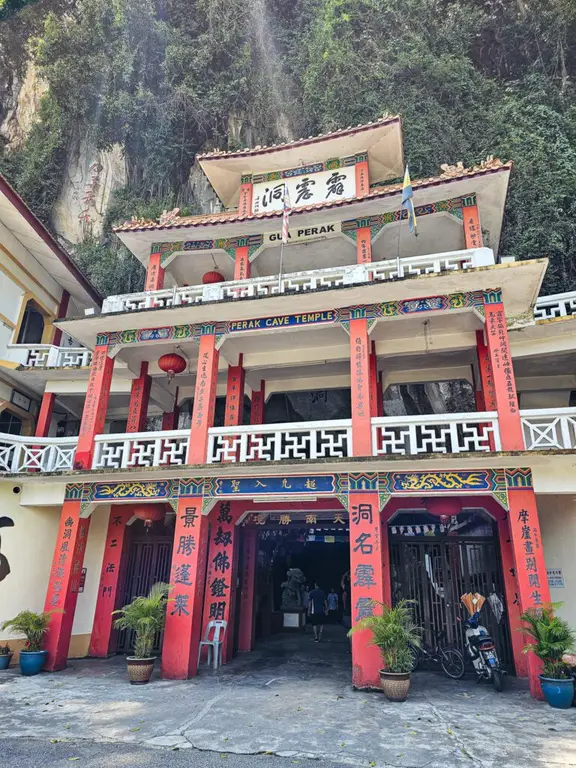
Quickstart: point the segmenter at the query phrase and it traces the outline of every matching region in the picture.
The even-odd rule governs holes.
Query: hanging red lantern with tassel
[[[153,523],[164,519],[165,513],[164,506],[160,504],[144,503],[146,504],[138,504],[134,506],[133,515],[144,522],[144,527],[148,529],[152,527]]]
[[[176,375],[181,373],[186,369],[187,363],[185,359],[182,356],[175,353],[168,353],[160,357],[158,361],[158,365],[160,369],[168,374],[168,379],[171,380]]]
[[[425,506],[428,513],[437,516],[441,517],[443,516],[450,517],[458,515],[462,510],[462,503],[459,498],[441,497],[426,498]]]
[[[224,276],[220,273],[216,271],[208,271],[203,275],[202,282],[204,284],[211,284],[216,283],[225,282]]]

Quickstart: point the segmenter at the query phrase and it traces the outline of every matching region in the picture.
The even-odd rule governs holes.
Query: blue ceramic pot
[[[574,678],[560,679],[547,678],[540,674],[539,678],[541,682],[542,691],[547,702],[554,708],[567,709],[571,707],[574,697]]]
[[[21,651],[19,659],[21,674],[27,676],[31,676],[40,673],[45,663],[48,652],[44,650],[39,651]]]
[[[4,670],[8,669],[13,654],[9,653],[11,654],[8,654],[0,655],[0,670]]]

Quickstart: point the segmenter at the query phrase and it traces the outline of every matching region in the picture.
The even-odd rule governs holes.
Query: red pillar
[[[352,492],[349,496],[350,561],[352,625],[356,624],[362,617],[371,615],[380,608],[373,606],[372,601],[383,603],[387,598],[384,587],[383,570],[383,554],[384,546],[379,508],[379,497],[377,492]],[[370,643],[371,632],[365,631],[352,635],[352,681],[355,688],[380,687],[379,671],[382,667],[382,658],[379,649]]]
[[[517,575],[507,514],[503,512],[498,521],[498,530],[506,601],[506,605],[516,676],[528,677],[528,661],[526,655],[522,651],[525,644],[525,638],[519,630],[522,625],[520,618],[521,611],[519,599]]]
[[[516,570],[520,605],[522,613],[529,608],[537,608],[551,601],[547,577],[546,567],[535,494],[532,488],[512,486],[514,478],[513,472],[507,472],[509,508],[509,526]],[[535,655],[531,653],[528,657],[528,672],[531,695],[536,698],[542,697],[538,676],[541,670],[541,664]]]
[[[488,355],[493,375],[494,393],[498,415],[502,450],[507,451],[524,451],[525,447],[519,410],[516,388],[505,315],[504,306],[501,300],[487,303],[485,298],[485,312]],[[485,397],[487,406],[490,401],[490,396]]]
[[[53,408],[56,397],[56,393],[44,392],[36,424],[35,436],[40,437],[48,437],[52,419]]]
[[[165,270],[161,267],[161,254],[157,252],[151,252],[148,264],[145,285],[145,291],[153,291],[162,289],[164,285]]]
[[[250,277],[251,269],[249,258],[249,246],[242,246],[236,248],[234,274],[234,280],[248,279]]]
[[[70,295],[65,289],[62,293],[59,305],[57,312],[57,319],[65,318],[68,310]],[[52,342],[53,346],[59,346],[61,342],[62,334],[62,329],[56,328],[53,335]]]
[[[139,377],[132,382],[126,431],[129,432],[145,432],[148,407],[150,398],[151,378],[148,374],[148,362],[142,362]]]
[[[251,652],[254,646],[255,622],[256,615],[255,606],[256,567],[258,554],[258,529],[245,528],[243,534],[240,614],[238,648],[238,652]]]
[[[357,261],[358,264],[364,264],[372,262],[371,236],[371,231],[369,227],[361,227],[356,230],[356,239]]]
[[[378,375],[377,400],[376,398],[377,406],[377,416],[384,416],[384,411],[383,398],[384,394],[383,387],[383,373],[381,370]]]
[[[369,191],[369,167],[367,158],[365,155],[361,157],[366,158],[361,160],[357,159],[355,166],[356,196],[358,198],[365,196]]]
[[[102,564],[89,652],[90,657],[106,657],[111,651],[111,640],[113,636],[113,622],[112,611],[120,607],[121,575],[122,558],[127,549],[128,531],[127,524],[132,517],[133,509],[132,505],[111,505],[109,520]]]
[[[224,422],[225,426],[237,426],[242,425],[244,404],[245,376],[245,372],[243,366],[243,356],[239,355],[239,364],[235,366],[228,366],[227,387],[225,406],[225,415]]]
[[[178,399],[178,394],[179,390],[176,388],[174,399],[174,405],[172,411],[163,413],[162,422],[162,431],[176,430],[178,427],[179,414]]]
[[[108,345],[97,345],[94,350],[78,440],[74,463],[74,469],[84,470],[91,469],[94,447],[94,437],[103,432],[105,423],[114,363],[113,358],[108,357]]]
[[[465,248],[477,248],[482,247],[483,243],[481,227],[479,215],[478,206],[475,204],[462,207],[465,243]]]
[[[202,615],[205,579],[208,530],[209,525],[207,516],[202,515],[202,497],[179,498],[175,530],[170,583],[171,587],[167,611],[162,653],[162,677],[172,679],[186,679],[196,675],[198,652],[202,622]]]
[[[261,379],[260,386],[260,390],[252,390],[251,407],[250,421],[251,425],[264,424],[265,393],[265,381]]]
[[[191,427],[190,441],[187,460],[188,464],[206,464],[208,443],[208,429],[213,426],[217,386],[219,353],[216,347],[216,335],[202,335],[200,340],[198,364]]]
[[[60,523],[49,580],[44,610],[53,611],[43,648],[49,652],[45,668],[49,671],[55,671],[65,668],[69,649],[78,591],[90,520],[80,518],[81,501],[65,501],[62,508]]]
[[[370,358],[369,362],[370,366],[370,390],[369,394],[370,400],[370,414],[372,418],[378,416],[378,402],[379,396],[378,381],[377,360],[374,341],[371,341],[371,347]]]
[[[370,397],[370,350],[368,332],[368,321],[364,319],[355,319],[350,321],[351,381],[352,437],[352,456],[372,456],[372,449]]]
[[[485,409],[489,411],[493,411],[497,410],[494,386],[494,381],[489,351],[484,336],[484,330],[476,331],[478,368],[480,376],[480,392],[482,396],[481,401]]]
[[[239,200],[238,215],[244,217],[251,216],[252,212],[253,185],[251,176],[243,176],[241,179],[240,193]]]
[[[231,658],[233,645],[234,623],[234,612],[233,607],[235,602],[238,558],[238,530],[236,523],[241,510],[229,501],[217,503],[210,516],[211,520],[206,587],[204,600],[202,636],[205,635],[209,621],[214,620],[223,620],[227,622],[222,658],[224,664]]]

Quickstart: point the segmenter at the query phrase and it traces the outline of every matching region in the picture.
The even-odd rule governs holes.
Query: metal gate
[[[464,650],[464,633],[463,620],[469,615],[460,602],[460,596],[467,592],[478,592],[487,597],[494,591],[505,606],[498,542],[494,540],[448,537],[431,540],[391,536],[390,549],[392,591],[393,604],[404,598],[415,600],[416,623],[424,629],[423,641],[428,645],[433,645],[438,631],[443,630],[449,643]],[[510,644],[508,618],[506,609],[499,622],[487,601],[481,613],[481,621],[495,641],[501,662],[512,671],[513,665]]]
[[[135,597],[147,595],[151,586],[158,582],[169,582],[173,542],[172,537],[143,534],[133,539],[130,545],[126,575],[123,606],[132,601]],[[118,633],[117,653],[130,653],[133,649],[133,632],[124,630]],[[154,642],[154,653],[158,654],[161,648],[162,636],[159,632]]]

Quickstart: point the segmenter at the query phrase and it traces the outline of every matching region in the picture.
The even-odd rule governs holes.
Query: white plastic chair
[[[226,620],[210,620],[207,626],[204,640],[200,641],[199,645],[198,662],[199,666],[203,647],[206,646],[208,651],[207,663],[209,667],[213,661],[213,667],[215,671],[222,663],[222,653],[224,638],[227,626]],[[210,632],[214,630],[213,638],[210,640]]]

